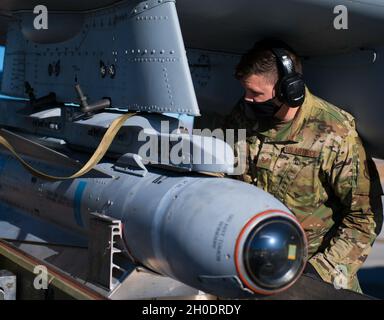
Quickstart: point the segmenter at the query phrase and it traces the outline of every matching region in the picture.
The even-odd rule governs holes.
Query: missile
[[[196,173],[185,174],[154,167],[146,168],[138,155],[126,154],[116,161],[103,160],[87,176],[67,181],[48,181],[35,177],[27,172],[17,160],[4,150],[0,151],[0,200],[34,217],[45,220],[82,235],[89,234],[90,214],[97,212],[122,222],[125,249],[135,262],[159,274],[170,277],[200,290],[220,297],[239,298],[274,294],[287,289],[299,278],[304,268],[307,255],[307,244],[304,231],[292,213],[282,204],[272,196],[254,186],[233,179],[213,177]],[[68,174],[68,169],[60,162],[49,157],[34,156],[25,152],[24,157],[26,161],[56,175]]]

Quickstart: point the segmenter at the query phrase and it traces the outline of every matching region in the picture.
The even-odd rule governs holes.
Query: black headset
[[[272,48],[271,50],[276,57],[279,71],[279,79],[276,85],[276,92],[277,98],[288,106],[293,108],[301,106],[303,104],[305,97],[305,84],[301,74],[295,71],[294,63],[285,50],[281,48]]]

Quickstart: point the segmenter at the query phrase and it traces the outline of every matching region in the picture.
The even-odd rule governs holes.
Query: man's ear
[[[272,92],[272,97],[276,97],[276,91],[277,93],[276,87],[276,83],[273,87]]]

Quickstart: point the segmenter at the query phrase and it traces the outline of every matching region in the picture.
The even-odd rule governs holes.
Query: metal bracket
[[[16,276],[10,272],[6,270],[0,270],[0,300],[16,300]]]
[[[131,270],[125,269],[126,264],[120,263],[122,261],[121,256],[119,262],[119,255],[129,259],[127,255],[123,250],[121,245],[122,235],[122,225],[121,221],[98,213],[90,213],[90,227],[88,253],[89,263],[89,280],[102,286],[111,291],[117,288],[118,286]]]

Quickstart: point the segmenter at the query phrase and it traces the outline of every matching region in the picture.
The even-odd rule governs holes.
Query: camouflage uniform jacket
[[[245,173],[236,178],[253,184],[270,193],[285,204],[297,217],[305,231],[308,239],[309,260],[324,281],[357,291],[361,291],[357,280],[356,273],[367,257],[382,224],[381,186],[379,182],[372,186],[366,154],[355,128],[354,118],[348,113],[313,95],[307,89],[305,101],[291,122],[278,129],[272,128],[260,132],[256,124],[247,117],[241,105],[237,105],[228,117],[224,126],[228,128],[247,130],[246,153],[240,154],[241,148],[235,148],[235,156],[241,161],[242,156],[246,164]]]

